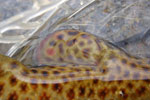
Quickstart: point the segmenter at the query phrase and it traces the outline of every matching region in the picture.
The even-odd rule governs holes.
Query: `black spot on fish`
[[[46,71],[42,71],[43,76],[47,77],[48,76],[48,72]]]
[[[37,70],[33,69],[32,68],[31,72],[36,73],[37,73]]]
[[[59,44],[58,47],[59,47],[59,51],[60,53],[64,53],[63,44]]]
[[[54,40],[50,42],[49,45],[51,46],[55,46],[56,44],[56,42]]]
[[[139,79],[140,75],[139,73],[134,73],[133,75],[133,79]]]
[[[83,38],[87,38],[90,37],[86,34],[82,34],[81,37]]]
[[[125,77],[129,77],[130,73],[127,69],[126,71],[125,71],[123,76]]]
[[[131,63],[130,65],[132,68],[136,68],[137,65],[135,63]]]
[[[53,71],[54,76],[55,75],[57,75],[61,72],[57,71]]]
[[[61,34],[57,36],[58,39],[62,40],[64,36],[65,35]]]
[[[122,61],[121,59],[122,64],[127,64],[127,60],[123,58]]]
[[[67,42],[68,47],[69,46],[72,46],[76,41],[76,39],[73,39]]]
[[[79,44],[80,46],[84,46],[84,42],[82,40]]]
[[[79,90],[79,94],[80,96],[84,96],[85,92],[85,88],[84,87],[80,87]]]

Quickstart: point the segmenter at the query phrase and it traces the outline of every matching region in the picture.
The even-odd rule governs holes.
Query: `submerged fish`
[[[88,33],[75,30],[61,30],[63,31],[58,31],[49,36],[44,40],[42,42],[35,53],[36,59],[40,64],[46,64],[50,66],[39,67],[35,68],[29,68],[24,65],[20,62],[6,56],[0,55],[0,100],[150,100],[150,61],[141,59],[137,59],[133,57],[128,55],[119,49],[115,47],[108,42],[98,37]]]

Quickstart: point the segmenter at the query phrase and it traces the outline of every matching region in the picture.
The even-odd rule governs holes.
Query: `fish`
[[[10,57],[5,56],[0,53],[0,100],[150,100],[150,63],[149,59],[139,59],[132,56],[126,54],[125,52],[103,39],[90,33],[79,31],[81,30],[67,29],[57,31],[49,35],[43,40],[40,43],[37,47],[34,53],[35,59],[40,64],[45,66],[37,67],[28,67],[21,62]]]

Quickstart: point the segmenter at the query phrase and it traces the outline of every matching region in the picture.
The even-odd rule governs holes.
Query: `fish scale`
[[[29,68],[24,65],[20,62],[4,55],[0,55],[0,99],[3,100],[150,100],[150,65],[148,60],[135,58],[128,55],[119,49],[115,47],[108,42],[93,35],[89,33],[83,32],[76,30],[62,30],[53,33],[52,35],[46,37],[37,48],[35,52],[37,54],[36,59],[41,63],[47,63],[48,66],[39,67],[35,68]],[[77,61],[78,55],[81,57],[82,61]],[[72,55],[73,59],[68,59],[68,55]],[[49,46],[49,42],[55,40],[56,43],[52,42]],[[62,52],[60,48],[63,49],[64,54],[61,54]],[[57,62],[53,66],[53,61]],[[62,66],[62,62],[67,63]],[[51,48],[47,54],[46,51]],[[84,43],[79,44],[82,40]],[[59,44],[63,45],[59,48]],[[63,60],[57,59],[61,57]],[[78,47],[78,50],[73,51]],[[44,61],[49,58],[49,61]],[[67,44],[69,40],[71,43]],[[90,49],[84,49],[88,47]]]

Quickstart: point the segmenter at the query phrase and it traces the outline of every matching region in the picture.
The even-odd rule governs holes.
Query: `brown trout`
[[[98,37],[88,33],[75,30],[62,30],[54,33],[46,37],[37,48],[35,52],[36,60],[40,64],[45,64],[49,65],[35,68],[29,68],[24,65],[20,62],[11,58],[1,55],[0,56],[0,100],[150,100],[150,61],[141,59],[138,59],[128,55],[121,50],[115,47],[108,42]]]

